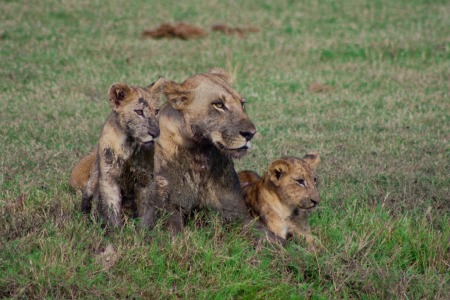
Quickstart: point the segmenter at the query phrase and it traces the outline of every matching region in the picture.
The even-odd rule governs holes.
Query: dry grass
[[[450,8],[446,1],[330,1],[225,2],[175,1],[152,3],[145,1],[119,2],[45,0],[38,3],[9,1],[2,2],[0,38],[0,132],[3,140],[0,146],[0,297],[11,298],[317,298],[427,298],[450,299],[450,227],[450,95]],[[247,110],[259,130],[253,151],[236,163],[237,169],[252,169],[261,173],[270,161],[283,155],[301,156],[311,150],[319,151],[323,160],[319,173],[322,203],[311,219],[313,231],[325,248],[321,253],[308,253],[301,245],[291,244],[284,250],[272,245],[258,243],[238,226],[223,227],[214,215],[206,214],[207,224],[200,227],[194,220],[184,234],[172,240],[160,227],[149,233],[138,233],[133,219],[121,231],[109,236],[79,213],[80,197],[68,189],[68,178],[73,164],[92,149],[109,110],[105,94],[110,84],[119,81],[142,86],[161,76],[178,81],[214,66],[226,67],[234,76],[236,88],[248,99]],[[230,26],[257,27],[261,31],[246,35],[245,39],[213,32],[202,39],[185,41],[141,39],[142,30],[166,23],[188,22],[206,28],[224,22]],[[102,263],[109,254],[111,265]]]

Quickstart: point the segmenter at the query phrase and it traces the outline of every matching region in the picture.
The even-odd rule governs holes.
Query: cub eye
[[[317,184],[318,178],[317,177],[313,177],[315,178],[313,179],[315,184]]]
[[[302,186],[306,186],[305,183],[304,179],[300,179],[296,181],[298,182],[298,184]]]
[[[155,115],[156,117],[159,113],[159,109],[156,109],[155,111]]]
[[[140,116],[143,116],[143,110],[135,110],[135,113]]]
[[[212,103],[213,107],[217,109],[217,110],[224,111],[226,108],[223,102],[219,101],[221,102],[216,102]]]

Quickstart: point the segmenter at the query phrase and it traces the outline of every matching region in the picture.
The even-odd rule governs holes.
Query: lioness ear
[[[228,72],[223,69],[218,67],[214,67],[208,71],[208,73],[216,75],[220,77],[226,81],[231,85],[232,83],[232,79]]]
[[[282,175],[289,171],[289,163],[286,161],[282,159],[278,159],[273,162],[269,168],[268,173],[270,181],[276,186],[279,186]]]
[[[165,81],[163,78],[159,78],[157,81],[151,84],[147,87],[147,90],[153,95],[154,99],[158,101],[159,103],[159,100],[164,90]]]
[[[308,163],[312,170],[314,171],[319,163],[320,163],[320,156],[318,152],[311,152],[303,157],[302,160],[303,160]]]
[[[167,99],[168,103],[175,109],[177,110],[181,110],[185,108],[192,100],[192,96],[190,90],[189,90],[185,88],[181,85],[175,82],[171,81],[166,81],[164,87],[164,94]]]
[[[131,90],[131,89],[128,85],[123,83],[117,82],[112,85],[109,89],[108,96],[109,94],[109,99],[112,109],[115,109],[120,106],[121,103],[126,97]]]

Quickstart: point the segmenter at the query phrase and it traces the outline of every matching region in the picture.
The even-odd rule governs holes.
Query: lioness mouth
[[[236,148],[230,148],[227,150],[246,150],[250,148],[246,145],[242,146],[244,147]]]
[[[246,144],[241,147],[235,148],[229,148],[225,146],[221,143],[219,141],[219,145],[223,148],[227,150],[234,151],[245,150],[250,149],[251,145],[252,144],[248,141]]]
[[[230,151],[236,151],[245,150],[249,149],[249,146],[247,144],[241,147],[237,148],[229,148],[220,143],[219,144],[222,149],[224,149]]]

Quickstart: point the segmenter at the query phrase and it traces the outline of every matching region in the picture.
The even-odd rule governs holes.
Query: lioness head
[[[273,184],[273,186],[281,201],[285,204],[292,208],[307,209],[314,208],[320,201],[319,193],[316,186],[317,180],[314,174],[316,167],[320,161],[320,157],[318,153],[312,153],[305,156],[301,159],[292,157],[288,157],[276,160],[270,166],[266,175],[266,180]]]
[[[159,136],[160,132],[159,124],[157,118],[159,100],[163,90],[164,83],[164,79],[160,79],[146,88],[132,86],[122,83],[114,83],[109,89],[109,98],[111,109],[117,115],[116,121],[120,127],[125,131],[127,135],[131,137],[142,145],[149,145]]]
[[[239,158],[243,156],[250,147],[250,141],[256,132],[256,128],[245,112],[244,107],[245,101],[243,97],[230,86],[231,82],[229,74],[225,71],[219,68],[214,68],[207,73],[194,75],[186,80],[181,84],[170,81],[166,82],[164,93],[170,106],[178,112],[182,118],[181,123],[182,134],[185,138],[193,140],[197,143],[210,143],[225,154],[233,158]]]

